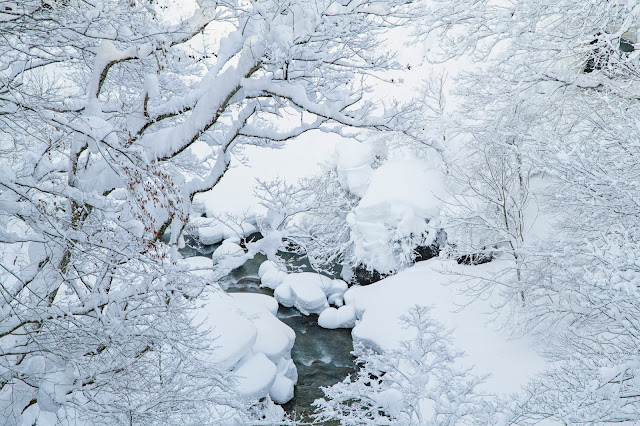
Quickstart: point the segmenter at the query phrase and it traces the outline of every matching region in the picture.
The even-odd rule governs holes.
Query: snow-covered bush
[[[457,360],[462,354],[454,351],[443,327],[430,317],[428,308],[415,306],[403,319],[406,326],[415,330],[415,337],[403,343],[399,349],[377,353],[361,345],[353,351],[358,357],[359,370],[354,378],[349,377],[342,382],[323,390],[326,398],[315,401],[318,420],[338,420],[343,425],[412,425],[497,424],[499,407],[497,398],[477,392],[476,388],[483,380],[467,369],[457,367]]]

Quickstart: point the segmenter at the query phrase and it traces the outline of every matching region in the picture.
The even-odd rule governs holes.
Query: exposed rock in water
[[[241,239],[240,243],[239,243],[242,248],[246,249],[246,243],[250,243],[263,239],[263,235],[259,232],[255,232]]]
[[[390,275],[372,269],[368,269],[365,265],[361,264],[354,269],[352,281],[355,281],[356,284],[364,285],[368,285],[374,283],[383,279]]]
[[[436,242],[428,246],[419,246],[414,249],[416,255],[415,262],[427,260],[438,256],[440,251],[440,247]]]

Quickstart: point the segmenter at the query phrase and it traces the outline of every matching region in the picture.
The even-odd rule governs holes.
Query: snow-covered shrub
[[[471,71],[458,81],[458,94],[464,97],[460,122],[469,147],[484,155],[467,169],[464,189],[482,199],[458,216],[463,229],[471,223],[470,229],[481,230],[468,240],[482,248],[481,240],[492,242],[513,260],[510,267],[485,282],[478,290],[494,290],[498,283],[506,299],[517,300],[514,318],[523,318],[522,330],[538,332],[554,349],[547,351],[554,361],[554,368],[531,387],[528,403],[523,406],[521,419],[550,419],[565,424],[638,423],[640,416],[638,354],[638,242],[638,167],[640,131],[637,118],[640,112],[640,65],[637,41],[640,8],[637,1],[526,1],[507,3],[484,0],[471,3],[457,0],[435,0],[424,4],[428,11],[421,27],[423,34],[438,37],[438,48],[428,54],[441,53],[448,57],[470,53],[476,61]]]
[[[456,361],[462,354],[453,350],[445,329],[429,316],[429,308],[416,306],[402,319],[407,327],[414,329],[416,334],[412,340],[405,341],[399,349],[377,353],[361,345],[353,351],[358,357],[359,370],[354,378],[348,377],[342,382],[323,390],[326,398],[315,401],[318,420],[338,420],[343,425],[413,425],[496,424],[500,407],[497,403],[497,398],[477,392],[476,388],[484,380],[467,369],[458,368]]]

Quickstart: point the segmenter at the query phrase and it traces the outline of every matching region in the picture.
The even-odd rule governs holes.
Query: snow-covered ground
[[[345,295],[346,306],[353,306],[358,321],[352,332],[354,341],[360,341],[381,350],[395,349],[402,341],[412,338],[411,332],[398,320],[414,305],[431,306],[431,316],[451,331],[454,347],[466,353],[462,361],[467,366],[475,366],[478,373],[490,375],[485,384],[486,390],[496,394],[518,392],[527,381],[543,370],[546,364],[544,360],[536,351],[532,341],[527,338],[509,339],[506,332],[498,330],[498,324],[493,323],[491,299],[476,299],[472,301],[460,291],[463,287],[469,285],[469,281],[462,281],[459,274],[489,276],[504,266],[497,262],[474,266],[459,265],[455,262],[436,258],[416,264],[403,272],[367,286],[350,288]]]
[[[499,329],[491,298],[476,298],[472,300],[462,290],[482,277],[489,277],[507,266],[497,260],[488,264],[471,266],[459,265],[454,261],[436,258],[416,264],[407,270],[367,286],[355,286],[344,292],[344,305],[331,307],[327,303],[327,289],[337,281],[317,274],[305,273],[281,274],[275,295],[277,300],[285,306],[296,306],[304,313],[320,313],[318,324],[326,328],[352,328],[354,343],[359,342],[380,351],[398,349],[401,343],[412,338],[412,332],[399,320],[415,305],[431,307],[430,313],[434,319],[450,330],[455,349],[466,354],[461,360],[461,367],[474,367],[477,374],[489,376],[483,386],[486,391],[498,394],[509,394],[518,392],[527,382],[546,367],[546,362],[536,351],[533,341],[526,337],[510,338],[508,332]],[[267,261],[261,271],[263,278],[276,267]]]
[[[237,157],[219,184],[205,194],[198,194],[193,203],[203,208],[209,218],[226,218],[229,214],[242,217],[265,213],[265,209],[254,194],[256,179],[267,180],[281,178],[293,183],[299,178],[312,176],[321,172],[321,163],[329,159],[336,145],[342,138],[337,135],[317,131],[305,134],[279,149],[261,148],[253,146],[245,147],[241,156]],[[243,164],[242,158],[247,159],[247,165]]]
[[[475,366],[477,373],[490,375],[484,385],[487,391],[500,394],[518,392],[525,383],[545,367],[545,360],[537,354],[531,341],[526,338],[510,340],[507,333],[498,329],[499,324],[492,323],[491,300],[476,299],[471,303],[459,292],[466,283],[458,282],[460,273],[487,275],[502,267],[498,262],[476,266],[462,266],[453,261],[431,259],[369,286],[352,288],[347,291],[329,279],[316,274],[287,274],[269,260],[260,270],[263,286],[277,290],[270,302],[296,307],[305,313],[319,313],[319,325],[328,328],[353,327],[353,338],[381,350],[396,348],[401,341],[411,337],[399,320],[413,305],[433,306],[431,313],[436,320],[450,329],[455,347],[467,354],[462,360],[465,366]],[[289,182],[321,172],[320,163],[336,167],[346,189],[362,197],[350,224],[360,247],[368,247],[372,254],[366,258],[375,259],[374,254],[386,261],[385,253],[389,254],[379,229],[399,235],[430,231],[425,219],[437,217],[446,194],[445,179],[442,172],[414,158],[404,160],[395,158],[375,170],[370,167],[374,160],[371,146],[363,145],[360,150],[352,141],[342,143],[339,137],[320,134],[309,134],[280,150],[259,149],[244,151],[253,167],[236,164],[213,191],[198,197],[209,218],[228,214],[246,216],[266,213],[253,194],[254,178],[269,179],[282,176]],[[221,338],[220,343],[221,350],[230,352],[225,362],[242,374],[257,376],[245,385],[247,394],[264,395],[271,393],[275,401],[282,402],[290,398],[293,385],[286,339],[276,356],[255,348],[257,329],[265,335],[282,333],[275,317],[258,326],[254,312],[244,306],[247,301],[235,295],[233,318],[241,317],[243,308],[253,316],[253,320],[229,320],[226,313],[229,308],[226,302],[211,324],[235,324],[232,331],[223,331],[222,335],[235,336],[227,342],[233,349],[226,349],[227,341]],[[214,257],[218,260],[232,248],[238,250],[239,246],[230,243],[222,246]],[[206,308],[212,312],[220,305],[215,303]],[[221,231],[219,239],[230,236]]]

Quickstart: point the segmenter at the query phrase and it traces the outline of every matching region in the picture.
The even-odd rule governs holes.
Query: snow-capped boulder
[[[324,328],[330,329],[343,328],[353,328],[356,323],[356,318],[354,306],[350,305],[339,307],[338,309],[331,307],[323,311],[318,318],[318,325]]]
[[[278,374],[275,379],[270,389],[269,394],[274,402],[280,404],[285,403],[292,399],[294,395],[294,382],[282,374]]]
[[[281,359],[289,359],[291,350],[295,339],[295,332],[275,317],[271,310],[262,305],[256,304],[256,296],[260,296],[264,299],[275,301],[272,297],[260,294],[240,293],[232,294],[233,298],[237,301],[241,311],[245,312],[251,319],[257,331],[257,337],[253,347],[253,351],[263,353],[273,362],[277,364]]]
[[[284,271],[280,270],[275,262],[267,260],[260,265],[259,269],[258,274],[261,280],[261,287],[265,287],[270,288],[275,290],[279,285],[283,282],[287,275]]]
[[[347,284],[341,280],[335,280],[320,274],[308,272],[294,273],[286,275],[283,281],[275,290],[274,295],[277,301],[284,306],[297,308],[301,312],[306,315],[313,313],[319,314],[329,307],[329,299],[337,304],[342,304],[342,298],[344,293],[347,289]]]
[[[273,297],[261,294],[243,293],[217,293],[210,296],[197,312],[196,319],[209,329],[215,338],[213,345],[213,362],[223,369],[233,371],[238,381],[237,389],[241,394],[258,399],[271,395],[275,402],[284,403],[293,397],[293,387],[297,379],[297,370],[291,359],[291,352],[295,339],[295,334],[292,329],[275,317],[279,305]]]
[[[248,222],[243,222],[239,224],[233,223],[223,223],[218,220],[209,218],[193,218],[190,224],[196,228],[198,238],[201,243],[206,245],[215,244],[226,239],[233,238],[240,238],[245,237],[257,231],[256,225]]]
[[[213,268],[213,262],[210,258],[202,256],[195,256],[184,259],[180,259],[178,262],[179,264],[184,265],[185,269],[192,274],[199,276],[211,281],[215,280]]]
[[[237,381],[236,388],[240,393],[246,396],[257,399],[261,398],[268,394],[276,378],[277,372],[277,366],[262,353],[259,352],[252,356],[235,370],[234,377]]]
[[[213,252],[212,256],[212,260],[215,264],[225,260],[229,258],[241,256],[245,254],[243,249],[236,241],[236,239],[227,239]]]

